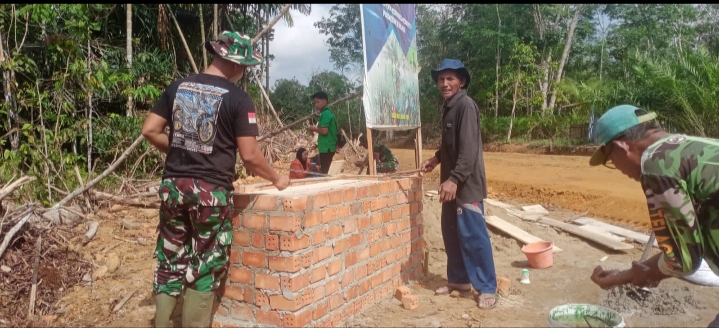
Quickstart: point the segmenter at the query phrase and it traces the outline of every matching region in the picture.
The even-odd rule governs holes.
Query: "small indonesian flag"
[[[248,114],[248,122],[251,124],[256,124],[257,122],[256,118],[256,114],[253,112],[249,113]]]

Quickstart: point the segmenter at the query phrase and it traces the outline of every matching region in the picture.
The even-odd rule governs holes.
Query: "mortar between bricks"
[[[423,231],[421,178],[412,177],[392,180],[336,180],[288,188],[282,191],[244,186],[235,192],[234,201],[236,209],[233,224],[234,239],[230,259],[229,276],[220,288],[221,303],[212,325],[220,327],[255,325],[298,326],[337,326],[374,302],[394,294],[397,287],[423,275],[422,263]]]

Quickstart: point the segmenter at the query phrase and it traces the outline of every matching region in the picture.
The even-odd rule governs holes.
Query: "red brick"
[[[319,286],[313,289],[313,302],[315,303],[323,299],[325,295],[325,287],[323,286]]]
[[[370,186],[370,196],[372,197],[376,197],[380,195],[380,184],[375,184]]]
[[[387,181],[386,182],[382,182],[380,185],[380,193],[383,195],[389,193],[391,190],[391,182]]]
[[[371,200],[367,200],[363,201],[363,213],[367,213],[371,211],[371,204],[372,204]]]
[[[393,211],[388,210],[383,212],[382,213],[382,219],[384,223],[386,223],[392,221],[393,213]]]
[[[310,283],[314,283],[323,279],[326,277],[326,268],[324,265],[316,268],[312,270],[311,274],[311,278]]]
[[[308,254],[302,255],[301,260],[301,265],[302,267],[307,268],[311,266],[313,262],[313,254],[311,253],[306,253]]]
[[[344,304],[344,299],[342,294],[341,293],[337,293],[330,297],[330,308],[333,310]]]
[[[396,196],[396,204],[398,205],[405,204],[408,202],[408,198],[407,197],[404,193],[401,193]]]
[[[373,258],[381,251],[381,242],[379,242],[372,244],[370,247],[370,257]]]
[[[312,245],[316,245],[322,243],[326,241],[327,230],[328,229],[323,227],[316,231],[312,233]]]
[[[376,273],[376,271],[373,276],[371,278],[371,284],[372,288],[375,288],[380,285],[383,281],[383,276],[381,272],[380,273]]]
[[[262,234],[258,234],[256,233],[252,235],[252,243],[253,247],[258,248],[263,248],[264,246],[264,239]]]
[[[284,276],[280,278],[280,288],[285,289],[295,292],[300,290],[310,285],[310,272],[306,272],[306,273],[292,277]]]
[[[303,327],[309,324],[312,320],[313,312],[310,308],[299,313],[285,314],[283,322],[284,327]]]
[[[350,267],[357,263],[357,253],[353,252],[349,252],[345,257],[345,264],[348,269]]]
[[[382,224],[382,213],[373,213],[370,218],[370,222],[371,226],[374,226]]]
[[[313,320],[317,320],[321,318],[327,314],[329,309],[329,300],[327,300],[317,305],[313,312],[313,317],[312,315]]]
[[[337,207],[336,218],[338,219],[342,219],[346,218],[350,216],[350,206],[348,205],[345,205]]]
[[[368,186],[363,186],[365,187],[358,187],[356,190],[356,199],[363,199],[368,197],[369,195],[369,191],[370,191]]]
[[[404,296],[401,300],[402,303],[404,308],[408,310],[412,310],[418,308],[419,304],[419,300],[417,295],[406,295],[408,296]]]
[[[388,208],[391,207],[395,206],[397,204],[397,200],[396,196],[391,196],[386,198],[387,200],[387,204],[386,204]]]
[[[240,195],[236,194],[233,198],[234,208],[237,209],[242,210],[247,209],[249,205],[251,200],[249,196],[250,195]]]
[[[313,303],[313,291],[311,288],[307,288],[302,292],[301,296],[303,304],[303,306],[307,306]]]
[[[336,215],[337,209],[335,208],[327,208],[323,210],[322,211],[322,222],[326,224],[327,223],[334,221],[336,219]]]
[[[295,251],[308,248],[310,244],[309,237],[308,235],[303,235],[300,239],[293,235],[281,235],[280,238],[280,250],[287,251]]]
[[[249,284],[252,280],[253,272],[249,270],[245,269],[237,268],[231,268],[230,271],[230,281],[232,282],[236,282],[245,284]]]
[[[338,291],[339,291],[340,288],[339,279],[332,279],[332,280],[325,284],[325,295],[331,295]]]
[[[250,246],[250,235],[248,232],[242,231],[234,231],[233,234],[233,242],[234,244],[247,247],[248,246]]]
[[[263,289],[274,290],[279,291],[280,287],[279,278],[275,276],[266,275],[257,273],[255,279],[255,288],[259,289]]]
[[[280,231],[293,232],[297,231],[301,229],[301,221],[302,221],[300,216],[288,215],[290,216],[270,216],[269,223],[270,230]]]
[[[270,306],[272,309],[284,311],[296,311],[300,309],[303,305],[303,300],[299,297],[294,298],[296,299],[291,300],[287,299],[281,294],[279,295],[275,295],[269,296]]]
[[[349,248],[353,248],[359,245],[364,241],[364,238],[365,234],[363,233],[359,233],[361,234],[357,234],[353,235],[350,237]]]
[[[412,203],[410,207],[410,214],[415,214],[419,213],[419,203]]]
[[[261,309],[257,309],[257,322],[263,324],[271,325],[275,326],[279,326],[283,323],[278,312],[276,311],[265,311]]]
[[[399,181],[400,185],[400,187],[402,190],[406,190],[410,189],[410,180],[408,179],[403,179]]]
[[[370,218],[365,216],[366,217],[360,217],[356,220],[358,220],[358,230],[361,231],[365,229],[370,226]]]
[[[333,239],[341,235],[343,231],[343,227],[339,225],[333,225],[329,227],[329,239]]]
[[[266,221],[266,217],[265,215],[253,214],[244,214],[243,217],[242,224],[244,228],[251,229],[262,229],[265,227]]]
[[[344,195],[346,191],[340,189],[338,190],[330,191],[329,194],[329,203],[333,205],[339,204],[343,203],[343,195]]]
[[[335,241],[333,247],[335,257],[336,256],[341,253],[345,251],[348,247],[349,243],[349,238],[345,238],[341,240]]]
[[[253,205],[253,210],[274,211],[278,209],[277,202],[277,197],[268,195],[261,195],[257,196]]]
[[[370,252],[369,248],[365,248],[363,249],[358,251],[357,254],[358,254],[357,257],[358,262],[362,262],[370,258]]]
[[[355,202],[357,203],[352,203],[350,206],[350,215],[353,216],[359,215],[364,213],[363,210],[363,203],[359,202]]]
[[[229,256],[229,260],[231,264],[239,264],[241,263],[240,259],[241,251],[240,251],[236,249],[230,249]]]
[[[257,296],[255,301],[255,305],[259,307],[269,305],[269,297],[263,292],[259,291],[258,290],[256,294]]]
[[[266,239],[265,244],[265,248],[268,250],[278,250],[279,248],[279,237],[276,235],[267,235],[265,239]]]
[[[313,205],[313,209],[318,210],[316,209],[320,209],[329,205],[329,193],[325,192],[323,193],[314,195]]]
[[[328,268],[328,275],[331,276],[336,274],[342,270],[342,259],[340,258],[329,263]]]
[[[305,225],[304,223],[305,228],[310,228],[319,225],[322,221],[321,212],[311,212],[313,213],[308,213],[305,217]]]
[[[258,267],[261,268],[265,266],[265,255],[264,253],[252,252],[244,251],[242,254],[242,264],[246,266]]]
[[[343,223],[344,229],[344,233],[347,234],[351,234],[357,231],[357,219],[348,219]]]
[[[232,217],[232,223],[233,227],[239,227],[240,225],[240,215],[238,213],[234,213]]]
[[[352,188],[350,189],[345,189],[344,192],[344,202],[347,203],[355,200],[356,196],[356,189]]]
[[[352,270],[345,270],[345,272],[343,275],[341,282],[343,288],[344,288],[352,284],[355,280],[354,275],[354,271]]]
[[[235,286],[229,286],[225,285],[223,289],[220,292],[221,297],[227,298],[238,301],[244,301],[244,289],[243,287]]]
[[[382,197],[378,197],[380,198],[373,199],[371,202],[371,209],[374,213],[374,211],[378,211],[385,208],[386,206],[386,198]]]
[[[366,277],[367,275],[367,266],[363,266],[359,266],[356,270],[355,268],[355,279],[358,281]]]
[[[291,198],[283,198],[282,203],[283,201],[283,207],[285,212],[303,212],[307,209],[309,200],[309,196],[299,196]]]
[[[231,317],[235,319],[246,321],[253,321],[255,320],[252,309],[253,307],[245,305],[234,305],[231,309]]]
[[[389,239],[383,239],[381,242],[381,250],[382,252],[390,250],[392,248],[391,244],[391,240]]]
[[[302,257],[298,256],[287,257],[273,256],[269,256],[269,269],[271,270],[283,272],[295,272],[299,271],[302,267]]]
[[[403,217],[406,216],[410,215],[411,211],[410,212],[411,205],[407,204],[407,205],[402,206],[402,210],[401,214]]]
[[[313,251],[313,259],[314,263],[318,263],[323,260],[332,256],[332,248],[328,246],[325,246],[317,248]]]

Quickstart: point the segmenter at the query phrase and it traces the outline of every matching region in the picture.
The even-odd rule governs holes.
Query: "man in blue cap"
[[[441,168],[439,193],[442,204],[441,226],[447,257],[447,267],[448,285],[435,290],[437,294],[447,294],[454,290],[463,291],[470,291],[472,287],[479,292],[478,306],[483,309],[493,309],[498,303],[496,275],[493,259],[492,248],[484,216],[483,201],[487,195],[478,105],[466,94],[471,76],[460,61],[452,59],[444,59],[438,69],[432,70],[431,76],[436,83],[444,99],[442,124],[443,130],[440,150],[436,152],[435,156],[423,162],[421,166],[423,172],[430,172],[441,162]]]
[[[597,122],[597,136],[600,147],[590,159],[590,166],[602,165],[617,169],[630,178],[640,182],[646,196],[651,224],[659,247],[663,252],[640,263],[635,261],[629,270],[605,270],[597,265],[590,279],[605,290],[619,285],[632,284],[639,287],[656,287],[664,278],[689,276],[698,269],[703,259],[715,274],[719,275],[719,140],[667,133],[658,124],[655,114],[631,105],[621,105],[608,110]],[[716,318],[709,327],[719,326]]]

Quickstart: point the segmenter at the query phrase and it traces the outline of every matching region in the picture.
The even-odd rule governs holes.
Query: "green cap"
[[[231,31],[224,31],[218,36],[218,40],[209,41],[204,45],[208,51],[225,59],[241,65],[252,66],[260,64],[263,59],[260,53],[253,50],[251,38],[247,35]]]
[[[621,105],[610,109],[598,119],[596,129],[596,137],[600,146],[590,159],[590,165],[595,166],[600,165],[606,162],[606,157],[604,151],[604,146],[610,142],[619,135],[625,131],[642,123],[656,119],[656,113],[649,113],[644,110],[632,105]]]

